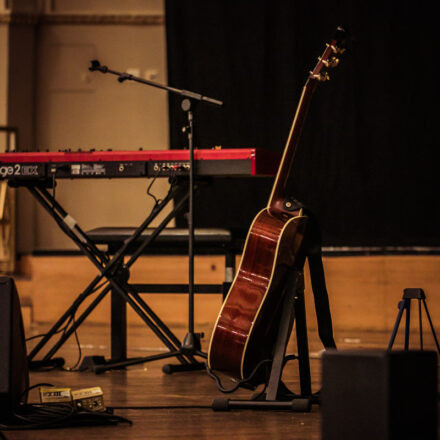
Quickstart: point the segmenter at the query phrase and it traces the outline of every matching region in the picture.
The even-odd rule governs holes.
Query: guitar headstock
[[[331,69],[335,68],[339,63],[340,57],[345,51],[345,42],[347,35],[346,31],[342,27],[338,27],[336,32],[331,42],[326,44],[326,47],[322,55],[318,58],[318,62],[313,70],[309,75],[309,80],[323,82],[330,79],[328,72]]]

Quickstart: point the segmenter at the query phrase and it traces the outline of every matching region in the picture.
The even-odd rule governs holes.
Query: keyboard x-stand
[[[170,351],[136,360],[140,362],[146,362],[176,356],[182,365],[198,365],[193,355],[180,355],[181,342],[127,282],[129,269],[136,260],[187,202],[189,194],[182,194],[180,187],[175,186],[164,199],[155,206],[150,214],[123,245],[112,259],[98,249],[81,228],[54,198],[45,185],[40,183],[35,185],[30,182],[25,186],[52,217],[63,231],[70,238],[98,269],[100,273],[93,280],[32,350],[28,357],[31,362],[39,352],[69,321],[73,321],[66,329],[58,340],[43,357],[43,361],[49,361],[107,294],[111,290],[116,291],[135,311],[145,323],[165,345]],[[144,239],[137,249],[130,257],[127,262],[123,263],[124,257],[128,248],[137,241],[143,232],[172,199],[179,200],[173,209],[155,229],[151,235]],[[75,318],[75,313],[85,299],[94,293],[103,279],[109,282],[79,316]]]

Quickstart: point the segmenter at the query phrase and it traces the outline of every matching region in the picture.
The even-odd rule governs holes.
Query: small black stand
[[[392,349],[403,313],[406,312],[405,320],[404,341],[404,350],[408,351],[409,347],[410,327],[410,319],[411,299],[418,299],[419,332],[420,338],[420,348],[423,352],[423,339],[422,316],[422,310],[421,305],[423,304],[430,326],[436,345],[439,355],[440,353],[440,347],[435,331],[426,303],[426,296],[422,288],[408,288],[404,290],[402,300],[398,304],[398,308],[399,310],[389,343],[388,350]]]
[[[304,296],[304,278],[302,270],[295,269],[289,273],[286,289],[281,311],[281,316],[274,351],[272,364],[266,392],[263,396],[258,394],[249,400],[235,400],[222,398],[214,399],[212,405],[213,411],[226,411],[236,409],[288,410],[302,412],[310,412],[313,401],[311,389],[311,378],[310,369]],[[286,350],[292,328],[296,319],[296,333],[298,353],[296,357],[298,361],[301,394],[296,394],[290,391],[281,380],[283,369],[286,359]]]

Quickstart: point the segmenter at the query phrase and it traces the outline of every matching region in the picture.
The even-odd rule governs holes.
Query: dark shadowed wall
[[[338,25],[345,25],[352,35],[352,41],[338,68],[331,73],[331,81],[319,87],[315,94],[288,185],[291,194],[315,212],[322,226],[324,243],[328,245],[440,245],[437,166],[439,74],[433,65],[440,48],[433,3],[366,1],[218,1],[166,1],[166,17],[169,84],[224,100],[223,109],[206,106],[196,108],[197,144],[201,148],[219,145],[225,147],[254,146],[279,151],[283,150],[302,87],[310,70]],[[256,212],[266,205],[271,186],[271,180],[218,180],[198,196],[196,225],[247,228]],[[182,148],[186,144],[180,128],[184,121],[179,99],[170,96],[170,143],[173,148]]]

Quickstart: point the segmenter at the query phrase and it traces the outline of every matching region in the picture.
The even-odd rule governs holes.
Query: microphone
[[[93,71],[92,72],[97,70],[103,73],[107,73],[108,69],[108,67],[106,66],[101,66],[100,62],[97,60],[92,60],[90,61],[91,65],[89,68],[89,71]]]

